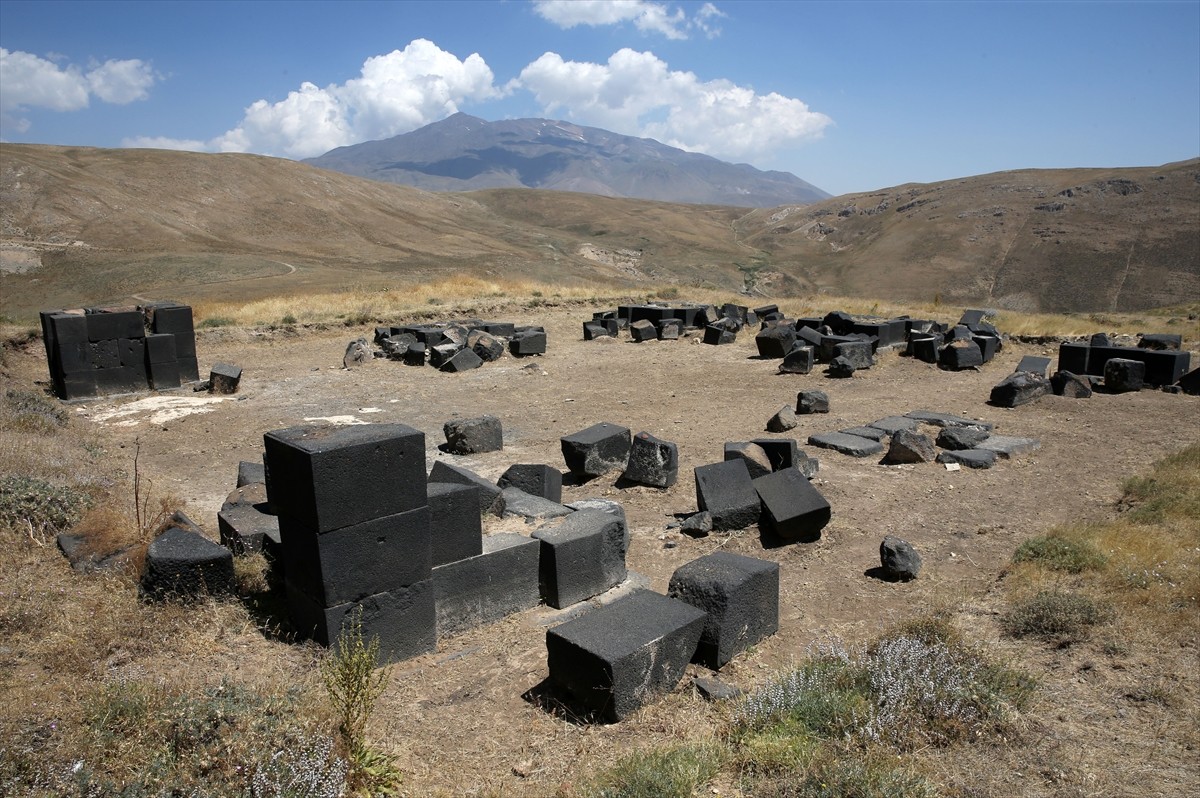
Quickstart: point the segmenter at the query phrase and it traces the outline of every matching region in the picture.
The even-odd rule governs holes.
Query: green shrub
[[[10,389],[5,392],[5,403],[7,412],[5,416],[5,427],[18,431],[37,433],[49,433],[66,426],[69,421],[69,415],[65,409],[43,394],[15,389]]]
[[[592,798],[690,798],[719,772],[723,759],[721,751],[714,746],[698,745],[687,745],[672,748],[638,752],[626,757],[596,780],[583,794]]]
[[[39,478],[20,475],[0,476],[0,527],[26,531],[41,535],[54,534],[65,531],[79,521],[90,502],[88,494],[77,489],[53,485]]]
[[[1019,638],[1032,637],[1065,645],[1083,638],[1091,627],[1107,620],[1110,616],[1109,611],[1087,596],[1055,590],[1039,592],[1032,597],[1016,602],[1002,618],[1002,626],[1009,635]]]
[[[297,318],[293,314],[289,313],[284,315],[281,319],[281,323],[285,325],[295,325],[297,322]]]
[[[919,774],[901,766],[893,757],[864,755],[849,752],[831,752],[815,759],[804,774],[786,780],[759,786],[752,793],[760,798],[934,798],[939,794],[936,786]]]
[[[227,326],[231,326],[235,324],[235,320],[229,317],[215,316],[204,318],[195,326],[198,328],[215,328]]]
[[[1015,551],[1012,559],[1014,563],[1031,562],[1051,570],[1077,574],[1087,570],[1095,570],[1103,567],[1107,558],[1090,541],[1073,539],[1057,534],[1051,533],[1029,539],[1021,543]]]

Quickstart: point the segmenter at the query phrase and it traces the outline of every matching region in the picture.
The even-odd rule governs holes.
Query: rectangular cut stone
[[[478,491],[479,513],[484,514],[490,513],[498,515],[503,511],[503,505],[501,494],[501,488],[468,469],[439,460],[435,462],[428,476],[428,484],[449,483],[474,486]]]
[[[432,651],[436,648],[436,622],[435,593],[432,577],[422,582],[327,608],[285,581],[289,613],[292,624],[297,633],[327,647],[336,643],[344,624],[357,615],[361,620],[361,630],[364,641],[378,637],[382,662],[394,662]]]
[[[719,531],[743,529],[757,523],[761,512],[761,506],[745,461],[739,458],[697,467],[694,471],[698,506],[701,511],[708,511],[712,517],[714,530]]]
[[[510,354],[519,357],[534,355],[545,354],[547,349],[547,336],[545,332],[533,331],[525,331],[512,337],[509,343]]]
[[[228,548],[237,556],[250,552],[260,552],[264,550],[264,540],[270,538],[277,544],[281,543],[278,520],[276,516],[269,515],[250,503],[223,508],[218,514],[218,530],[221,544]]]
[[[889,416],[870,423],[867,426],[881,430],[889,435],[901,430],[913,431],[916,430],[920,422],[907,416]]]
[[[482,528],[478,489],[475,485],[432,482],[426,487],[430,513],[430,530],[432,563],[434,567],[447,563],[479,555],[482,551]]]
[[[1039,439],[996,435],[991,435],[975,447],[981,450],[994,451],[1001,458],[1009,458],[1029,453],[1041,447]]]
[[[682,677],[696,649],[706,621],[705,612],[682,602],[645,590],[640,591],[547,631],[548,670],[550,679],[565,689],[583,705],[612,721],[619,721],[649,702],[673,689]]]
[[[992,429],[994,425],[990,423],[945,413],[923,410],[917,410],[904,414],[909,418],[940,427],[977,427],[988,430]]]
[[[832,432],[813,435],[808,438],[808,443],[817,447],[831,449],[855,457],[865,457],[883,452],[884,448],[882,444],[871,439],[841,432]]]
[[[436,566],[433,570],[438,636],[453,634],[500,620],[509,615],[537,606],[540,602],[539,581],[540,541],[514,533],[497,533],[484,538],[481,552],[474,556]]]
[[[75,399],[96,397],[97,393],[95,371],[90,370],[84,372],[56,375],[52,380],[53,385],[56,395],[63,399]]]
[[[111,368],[103,368],[94,370],[93,375],[95,380],[97,393],[101,395],[107,395],[138,392],[146,389],[147,385],[145,375],[132,367],[118,366]]]
[[[626,528],[622,520],[602,510],[578,510],[533,532],[533,537],[541,542],[539,578],[543,598],[551,607],[562,608],[598,595],[626,579]]]
[[[586,478],[598,476],[614,469],[624,469],[627,463],[631,445],[630,429],[610,423],[600,423],[561,438],[560,445],[567,467],[573,474]]]
[[[154,303],[151,315],[151,328],[154,333],[165,334],[193,334],[194,330],[193,312],[190,306],[171,303]]]
[[[713,670],[720,669],[738,653],[777,632],[779,625],[779,564],[723,551],[719,551],[701,557],[678,568],[670,579],[668,595],[704,611],[707,617],[694,660]]]
[[[1080,375],[1089,374],[1088,366],[1090,347],[1087,343],[1073,343],[1065,342],[1060,344],[1058,356],[1058,370]]]
[[[429,507],[421,507],[407,512],[375,519],[321,534],[303,526],[285,514],[278,516],[284,555],[284,569],[288,580],[293,586],[327,607],[430,579],[432,565]]]
[[[315,532],[322,533],[381,517],[393,515],[426,506],[425,435],[403,424],[368,424],[345,426],[297,426],[264,434],[270,501],[280,515],[286,515]]]
[[[799,470],[788,469],[755,479],[753,485],[762,502],[763,514],[762,524],[784,541],[813,541],[818,539],[822,530],[828,523],[831,517],[831,508],[829,503]]]
[[[167,362],[151,363],[147,365],[147,379],[150,386],[156,390],[163,390],[180,387],[182,382],[179,361],[165,361]]]
[[[169,334],[152,334],[145,337],[145,357],[148,364],[173,362],[177,361],[176,344],[176,336]]]
[[[85,316],[89,341],[94,342],[110,340],[114,341],[121,338],[141,338],[145,333],[142,313],[134,310],[108,312],[88,312]]]
[[[1190,353],[1183,351],[1160,351],[1130,347],[1094,347],[1090,348],[1087,374],[1095,376],[1104,376],[1105,366],[1110,359],[1126,359],[1142,362],[1145,366],[1144,380],[1146,384],[1156,387],[1173,384],[1190,369]]]
[[[1022,357],[1014,371],[1032,373],[1045,377],[1049,377],[1049,372],[1052,362],[1051,358],[1031,355],[1027,355]]]
[[[562,503],[562,473],[546,464],[514,464],[496,481],[499,488],[515,487],[531,495],[540,497],[556,503]]]
[[[769,460],[774,471],[795,467],[808,456],[799,449],[798,442],[792,438],[761,438],[750,441],[763,449]]]
[[[194,356],[190,357],[186,357],[181,354],[178,360],[178,364],[181,381],[191,382],[195,382],[199,380],[199,374],[198,361]],[[180,339],[177,336],[177,348]]]

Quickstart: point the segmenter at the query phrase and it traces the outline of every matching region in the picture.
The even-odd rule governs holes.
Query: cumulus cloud
[[[549,51],[527,66],[509,87],[529,89],[548,115],[563,113],[571,120],[631,135],[653,138],[672,146],[725,158],[749,159],[765,157],[783,146],[820,137],[833,120],[824,114],[811,110],[803,101],[776,93],[762,94],[724,79],[702,81],[692,72],[670,70],[666,63],[650,52],[639,52],[626,48],[614,53],[605,64],[568,61]]]
[[[121,143],[122,148],[145,148],[190,151],[202,151],[206,149],[206,142],[200,140],[184,139],[176,139],[168,137],[154,137],[141,136],[137,137],[124,138]]]
[[[462,60],[425,39],[413,40],[406,48],[366,59],[358,77],[322,88],[308,81],[276,103],[260,99],[246,108],[240,124],[203,145],[202,149],[229,152],[249,152],[298,158],[313,157],[341,146],[399,135],[456,113],[461,102],[499,97],[501,93],[494,85],[494,75],[482,57],[475,53]],[[173,140],[143,138],[134,140],[170,142]]]
[[[121,105],[145,99],[158,77],[148,63],[138,59],[112,60],[93,65],[87,71],[73,63],[63,67],[54,61],[30,53],[0,49],[0,121],[6,129],[10,127],[22,132],[28,129],[31,123],[20,115],[30,109],[38,108],[56,111],[76,111],[88,107],[92,95],[104,102]]]
[[[649,0],[536,0],[534,7],[537,14],[550,22],[563,28],[570,28],[582,25],[597,27],[632,22],[636,28],[644,33],[657,33],[672,39],[686,39],[688,28],[698,27],[707,35],[711,29],[710,20],[715,16],[725,16],[710,2],[705,4],[691,21],[680,7],[672,10],[668,4]]]

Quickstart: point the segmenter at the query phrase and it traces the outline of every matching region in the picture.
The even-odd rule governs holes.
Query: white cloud
[[[149,64],[138,59],[111,60],[85,71],[74,63],[62,68],[54,61],[29,53],[0,48],[0,120],[0,124],[22,132],[29,129],[30,121],[19,116],[32,107],[56,111],[76,111],[88,107],[92,95],[107,103],[124,104],[148,98],[150,89],[158,78]]]
[[[154,137],[138,136],[140,137],[124,138],[121,143],[121,147],[128,148],[144,148],[189,151],[202,151],[206,149],[206,143],[200,140],[182,139],[175,139],[167,137]]]
[[[649,0],[536,0],[534,7],[538,15],[562,28],[570,28],[580,25],[594,26],[615,25],[631,21],[637,29],[645,33],[658,33],[670,39],[687,39],[686,29],[689,23],[683,10],[678,8],[671,12],[668,4]],[[700,13],[704,14],[711,3],[707,3]]]
[[[716,20],[729,17],[710,2],[706,1],[688,25],[699,30],[709,39],[717,38],[721,33],[721,28],[716,26]]]
[[[775,93],[762,95],[726,80],[701,81],[693,72],[671,71],[666,63],[650,52],[639,52],[626,48],[614,53],[605,64],[565,61],[557,54],[549,51],[527,66],[509,87],[531,90],[547,115],[566,113],[569,119],[631,135],[653,138],[670,145],[723,158],[744,159],[762,158],[787,145],[820,137],[832,120],[824,114],[810,110],[804,102]]]
[[[470,100],[485,100],[502,94],[493,84],[493,74],[482,57],[475,53],[462,60],[426,40],[418,38],[404,49],[366,59],[358,77],[322,88],[308,81],[279,101],[258,100],[247,108],[239,125],[203,145],[205,149],[229,152],[252,152],[298,158],[315,156],[341,146],[399,135],[456,113],[460,103]]]

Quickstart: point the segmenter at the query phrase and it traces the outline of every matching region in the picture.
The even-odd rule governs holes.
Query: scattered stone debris
[[[885,579],[900,581],[909,581],[917,578],[922,566],[922,559],[919,554],[909,542],[888,534],[880,544],[880,551],[881,569]]]

